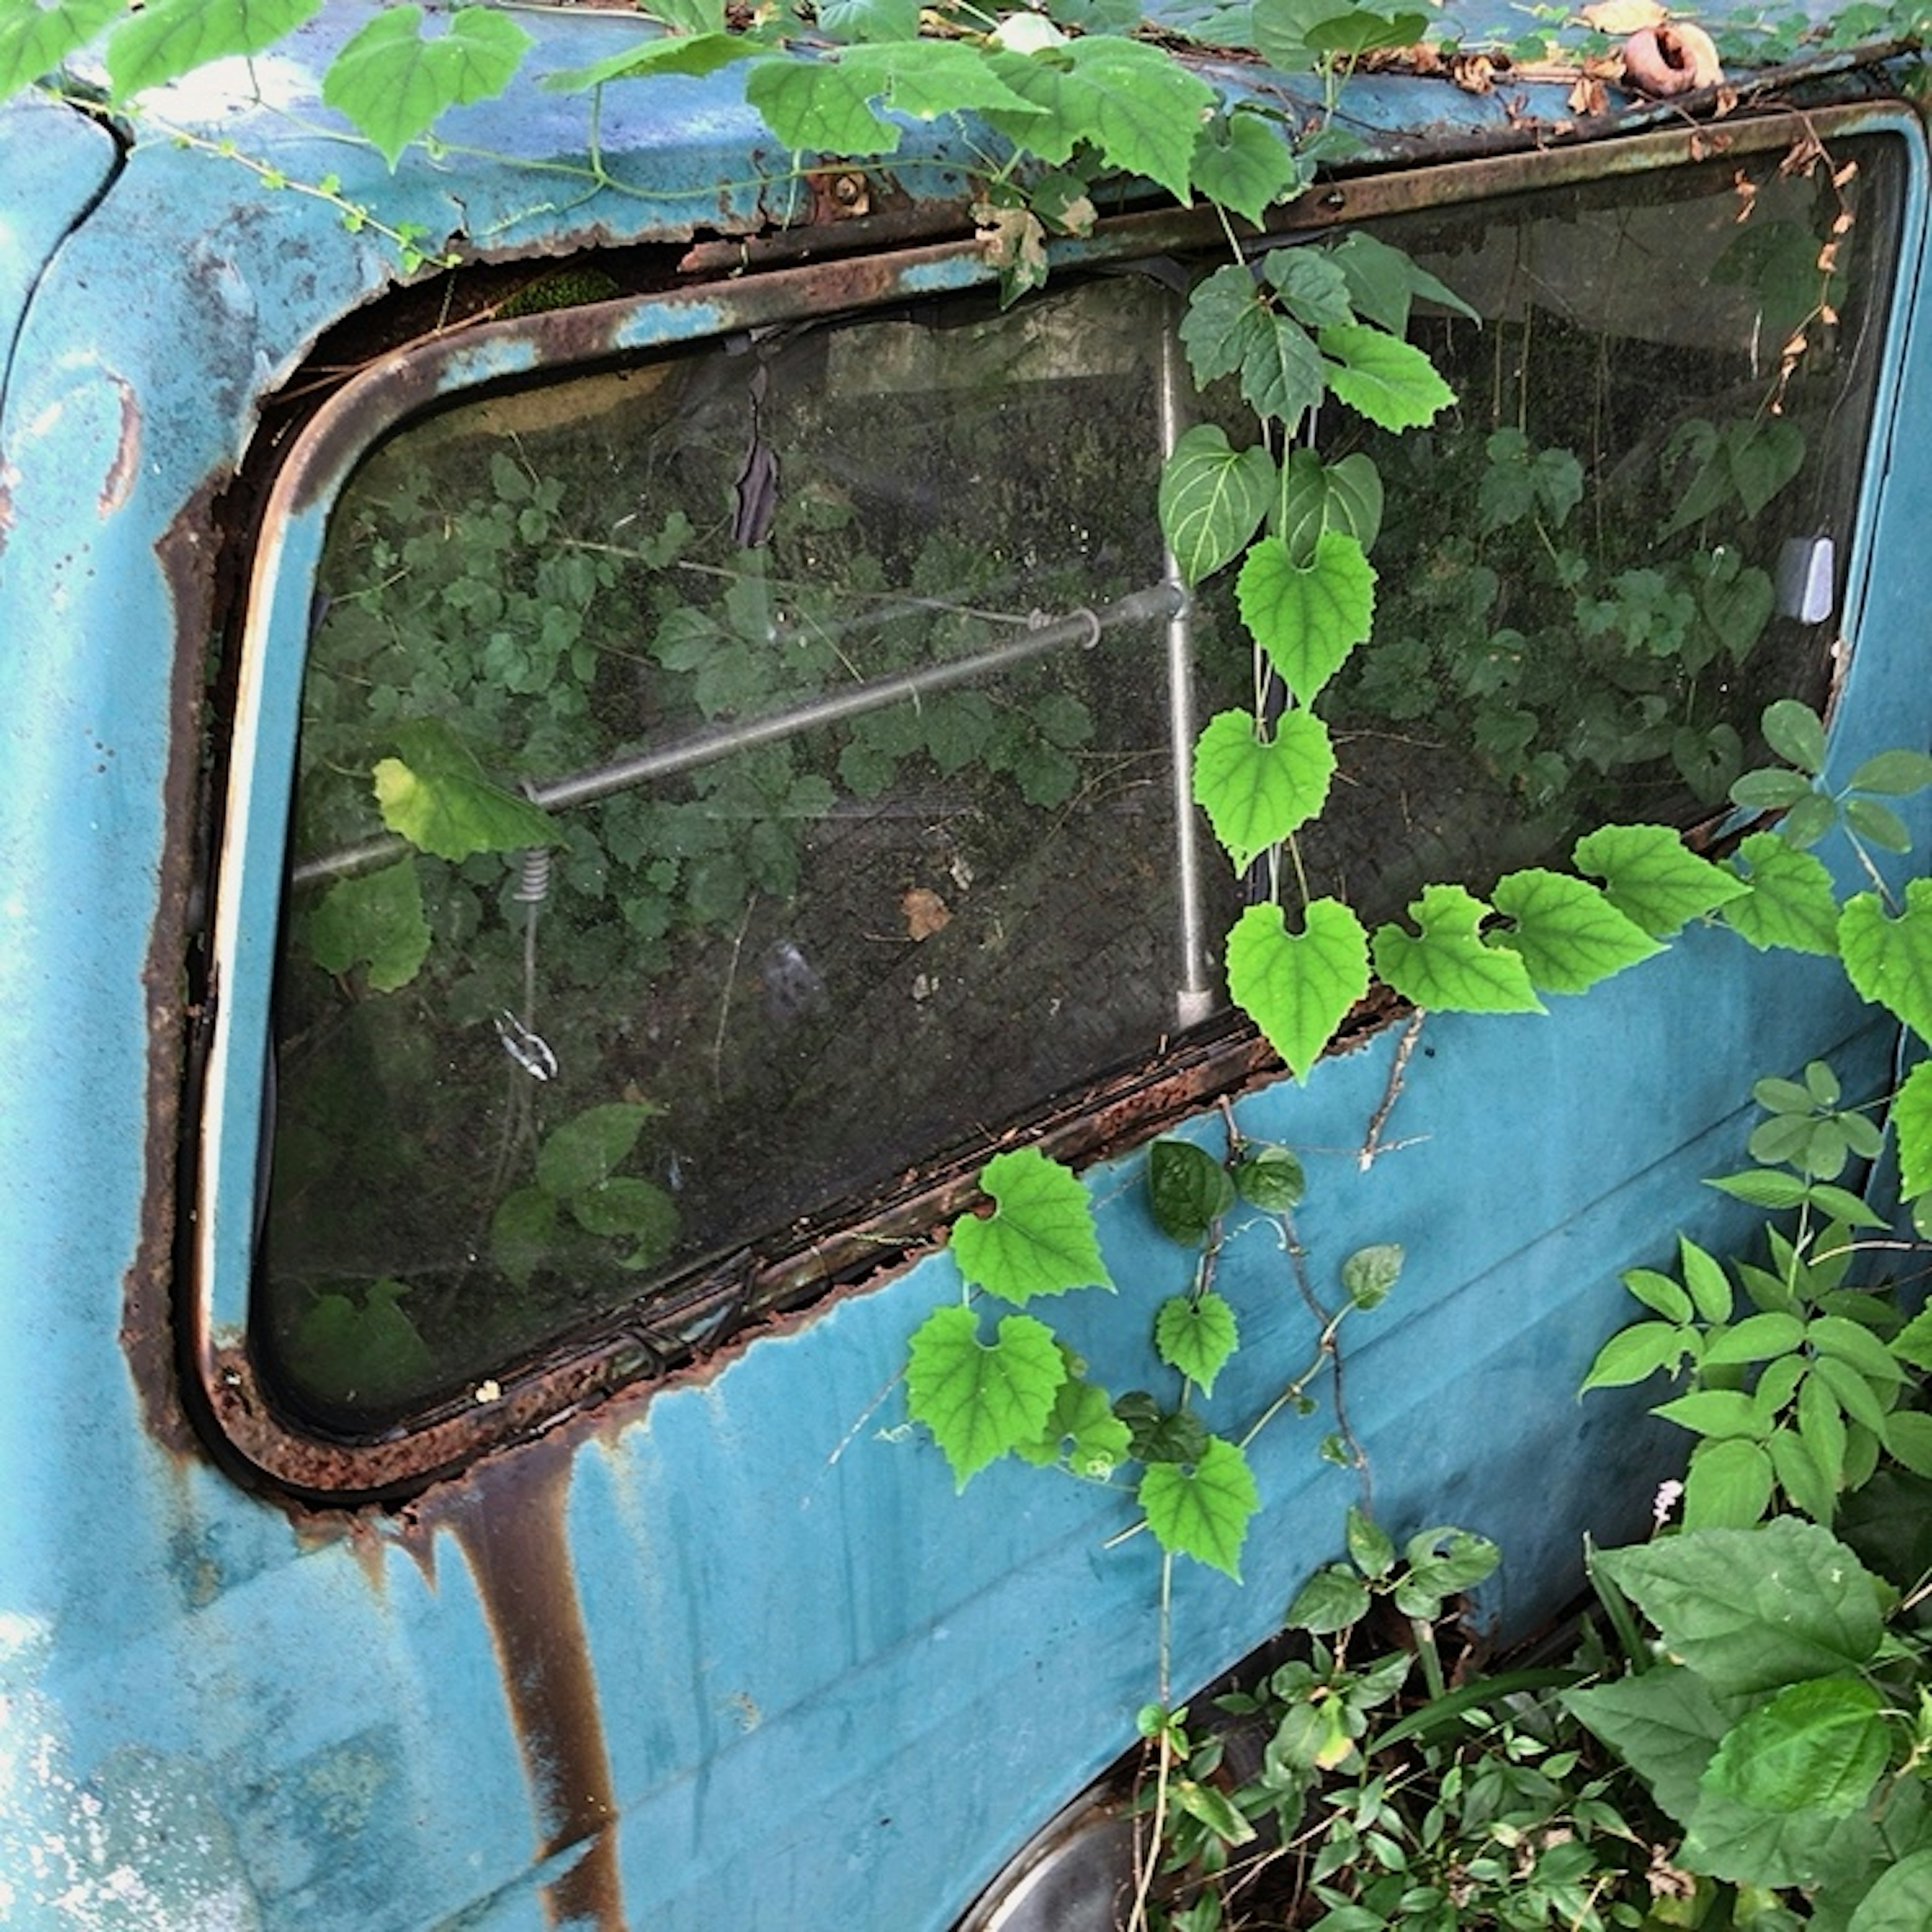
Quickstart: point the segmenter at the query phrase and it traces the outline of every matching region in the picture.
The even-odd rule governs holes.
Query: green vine
[[[609,169],[599,135],[605,89],[740,72],[745,96],[803,176],[810,157],[888,160],[906,124],[945,122],[975,157],[981,246],[1010,302],[1046,280],[1055,238],[1087,233],[1099,195],[1140,183],[1222,211],[1228,255],[1186,296],[1178,338],[1198,388],[1228,400],[1180,436],[1159,480],[1160,528],[1191,590],[1226,572],[1252,701],[1221,710],[1194,751],[1193,792],[1231,870],[1250,889],[1226,940],[1228,988],[1293,1074],[1304,1080],[1376,981],[1417,1010],[1540,1011],[1548,997],[1580,994],[1714,919],[1750,944],[1836,956],[1862,997],[1932,1041],[1932,880],[1888,887],[1876,855],[1904,850],[1891,801],[1932,780],[1932,760],[1892,752],[1840,782],[1827,773],[1821,721],[1794,697],[1765,712],[1762,736],[1781,763],[1744,771],[1748,748],[1705,700],[1756,650],[1772,613],[1766,563],[1744,548],[1761,514],[1799,472],[1807,439],[1785,405],[1835,325],[1850,176],[1821,151],[1795,157],[1826,223],[1750,225],[1726,269],[1759,299],[1773,340],[1760,392],[1726,418],[1671,426],[1638,484],[1661,507],[1621,548],[1586,526],[1600,507],[1569,443],[1502,404],[1477,430],[1458,421],[1459,397],[1424,346],[1411,340],[1418,306],[1438,320],[1478,312],[1399,247],[1364,232],[1255,254],[1238,238],[1348,150],[1336,110],[1364,63],[1420,41],[1429,16],[1321,0],[1256,0],[1212,23],[1216,40],[1319,80],[1323,111],[1310,130],[1252,100],[1222,94],[1128,0],[1058,0],[1042,10],[824,0],[749,18],[722,0],[662,0],[633,46],[542,83],[585,101],[586,193],[633,192]],[[1161,1551],[1237,1576],[1260,1498],[1246,1450],[1284,1413],[1310,1413],[1324,1379],[1334,1414],[1324,1453],[1358,1474],[1347,1562],[1318,1576],[1290,1622],[1316,1640],[1310,1661],[1272,1685],[1279,1730],[1266,1790],[1238,1806],[1215,1780],[1214,1747],[1160,1700],[1142,1714],[1156,1760],[1156,1840],[1210,1864],[1271,1813],[1292,1833],[1318,1777],[1363,1762],[1374,1716],[1396,1695],[1407,1661],[1352,1667],[1334,1637],[1385,1598],[1414,1626],[1430,1697],[1450,1698],[1432,1629],[1453,1595],[1481,1579],[1495,1552],[1459,1532],[1425,1532],[1399,1554],[1370,1511],[1369,1468],[1346,1414],[1343,1322],[1382,1302],[1399,1274],[1398,1249],[1374,1246],[1335,1269],[1339,1299],[1319,1292],[1293,1220],[1304,1177],[1292,1152],[1244,1142],[1231,1124],[1223,1156],[1163,1140],[1147,1162],[1156,1223],[1193,1253],[1191,1279],[1152,1314],[1160,1391],[1100,1387],[1036,1310],[1058,1297],[1113,1288],[1086,1189],[1036,1149],[989,1162],[989,1213],[962,1216],[951,1235],[964,1292],[914,1335],[904,1380],[910,1409],[962,1486],[1006,1454],[1129,1490]],[[353,581],[335,588],[316,658],[339,670],[305,728],[310,849],[366,835],[371,811],[406,849],[332,886],[308,916],[307,945],[322,970],[387,995],[417,986],[434,945],[462,940],[466,998],[528,1070],[558,1046],[535,1026],[534,897],[518,922],[489,913],[502,895],[501,854],[544,852],[590,892],[617,878],[625,926],[646,950],[680,928],[722,938],[751,890],[782,890],[796,856],[784,828],[826,807],[830,782],[772,747],[739,814],[759,826],[742,852],[710,850],[641,801],[614,804],[592,831],[523,795],[520,781],[587,762],[585,694],[602,647],[587,620],[616,583],[614,548],[574,529],[560,484],[509,454],[416,555],[388,552],[373,524]],[[1637,1270],[1627,1279],[1654,1318],[1615,1338],[1592,1370],[1594,1385],[1689,1369],[1692,1385],[1659,1412],[1698,1438],[1686,1480],[1691,1529],[1744,1532],[1780,1500],[1813,1520],[1769,1527],[1807,1560],[1882,1454],[1921,1476],[1932,1466],[1932,1430],[1908,1384],[1932,1360],[1923,1318],[1898,1324],[1846,1284],[1859,1227],[1874,1216],[1838,1179],[1848,1160],[1870,1159],[1879,1131],[1825,1070],[1760,1083],[1760,1167],[1718,1184],[1766,1208],[1796,1210],[1796,1233],[1736,1268],[1686,1242],[1677,1276]],[[1612,824],[1568,838],[1574,872],[1520,866],[1498,878],[1421,884],[1402,920],[1311,889],[1304,848],[1330,797],[1346,721],[1443,719],[1532,809],[1578,782],[1666,764],[1706,800],[1780,815],[1714,860],[1666,824]],[[104,50],[109,110],[142,137],[175,140],[316,200],[394,248],[404,274],[452,264],[446,242],[344,195],[338,178],[304,182],[146,107],[142,98],[209,62],[274,46],[320,0],[0,0],[0,99],[37,87],[100,105],[60,72],[92,44]],[[688,556],[689,524],[674,516],[634,552],[658,574],[724,572],[722,592],[703,604],[666,593],[646,614],[648,677],[680,686],[706,718],[772,688],[778,597],[802,692],[840,649],[851,598],[884,598],[860,562],[818,604],[762,555],[770,524],[740,503],[739,563]],[[524,1283],[560,1241],[601,1244],[617,1267],[646,1270],[676,1239],[677,1208],[634,1170],[657,1108],[640,1095],[594,1101],[542,1133],[526,1110],[500,1149],[485,1238],[500,1269]],[[321,95],[393,168],[449,110],[501,93],[533,44],[508,16],[380,9],[341,49]],[[1915,1772],[1927,1756],[1868,1681],[1880,1674],[1879,1620],[1852,1589],[1840,1622],[1852,1671],[1708,1739],[1706,1786],[1728,1802],[1790,1810],[1790,1791],[1758,1767],[1828,1731],[1844,1763],[1828,1809],[1864,1802],[1892,1756]],[[959,754],[1004,772],[1030,800],[1064,798],[1086,721],[1069,694],[1036,692],[1018,723],[936,702],[916,722],[862,723],[840,748],[841,781],[861,796],[886,784],[900,758]],[[1314,1328],[1313,1351],[1256,1414],[1210,1425],[1238,1312],[1215,1285],[1226,1244],[1277,1243]],[[318,1293],[295,1346],[324,1381],[379,1395],[418,1370],[422,1344],[385,1276]],[[1343,1896],[1344,1874],[1406,1828],[1390,1793],[1360,1792],[1312,1869],[1335,1930],[1408,1921]],[[1798,61],[1888,38],[1915,45],[1910,11],[1844,9],[1824,27],[1766,18],[1720,50]],[[1532,10],[1537,30],[1429,52],[1438,61],[1531,62],[1597,50],[1590,10]],[[1605,1561],[1608,1580],[1694,1642],[1695,1564],[1634,1554]],[[1932,1224],[1932,1074],[1922,1064],[1892,1100],[1905,1198]],[[1455,478],[1477,508],[1476,526],[1440,542],[1412,528],[1416,464]],[[1841,831],[1870,887],[1844,900],[1810,848]],[[1594,1692],[1573,1708],[1638,1762],[1634,1720]],[[1598,1923],[1576,1873],[1537,1862],[1566,1923]],[[434,646],[405,680],[389,679],[384,652],[404,630]],[[1618,1834],[1601,1788],[1564,1827]],[[1403,541],[1425,560],[1392,580],[1370,560]],[[1204,1904],[1174,1917],[1193,1932],[1220,1922]]]

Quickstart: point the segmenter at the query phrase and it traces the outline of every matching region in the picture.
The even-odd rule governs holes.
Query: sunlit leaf
[[[1759,1521],[1770,1505],[1774,1488],[1774,1472],[1768,1450],[1761,1443],[1739,1436],[1701,1441],[1692,1452],[1685,1473],[1682,1520],[1687,1532],[1716,1528],[1744,1528]]]
[[[1304,930],[1289,934],[1281,907],[1271,902],[1246,908],[1229,935],[1226,955],[1229,993],[1298,1077],[1305,1077],[1348,1012],[1367,991],[1369,979],[1367,936],[1350,908],[1324,897],[1310,902],[1304,911]]]
[[[1576,868],[1604,881],[1604,892],[1616,908],[1656,939],[1666,939],[1688,920],[1695,920],[1751,890],[1741,878],[1687,848],[1680,834],[1666,825],[1609,825],[1576,841]]]
[[[402,757],[380,760],[372,770],[374,789],[384,824],[421,850],[450,860],[460,860],[479,852],[516,850],[551,845],[558,840],[555,824],[542,809],[488,779],[476,757],[446,723],[429,719],[399,727],[394,735]]]
[[[1104,1390],[1082,1378],[1070,1376],[1058,1390],[1044,1431],[1036,1440],[1016,1443],[1015,1450],[1026,1460],[1041,1466],[1064,1461],[1072,1472],[1088,1480],[1105,1481],[1131,1454],[1131,1431],[1114,1413]]]
[[[1157,1540],[1165,1550],[1190,1556],[1240,1580],[1239,1558],[1250,1522],[1258,1508],[1258,1493],[1246,1457],[1238,1446],[1222,1438],[1211,1436],[1193,1466],[1163,1462],[1147,1468],[1137,1497]]]
[[[1894,1388],[1904,1379],[1904,1372],[1896,1358],[1876,1334],[1862,1323],[1841,1315],[1825,1314],[1812,1318],[1806,1329],[1806,1342],[1823,1355],[1848,1362],[1876,1388]]]
[[[1627,1270],[1620,1278],[1627,1288],[1642,1304],[1675,1324],[1688,1323],[1694,1310],[1692,1300],[1684,1289],[1670,1278],[1653,1270],[1640,1268]]]
[[[1858,1366],[1835,1354],[1820,1354],[1815,1360],[1811,1372],[1827,1386],[1850,1420],[1868,1431],[1882,1445],[1888,1438],[1889,1412],[1883,1400]]]
[[[1678,1256],[1681,1276],[1699,1316],[1706,1324],[1729,1322],[1734,1308],[1734,1293],[1720,1262],[1688,1237],[1679,1234]]]
[[[550,91],[580,92],[614,80],[655,74],[706,74],[760,52],[760,43],[740,34],[721,31],[671,36],[642,41],[598,62],[582,68],[556,71],[545,76],[541,85]]]
[[[1090,1200],[1078,1178],[1031,1146],[996,1155],[981,1172],[980,1186],[998,1205],[989,1217],[965,1214],[953,1224],[952,1250],[964,1280],[1010,1301],[1023,1302],[1034,1294],[1055,1294],[1084,1286],[1112,1286],[1099,1250]]]
[[[1237,598],[1244,624],[1299,703],[1307,706],[1371,630],[1376,574],[1354,536],[1331,527],[1322,532],[1309,565],[1298,568],[1280,537],[1264,538],[1253,545],[1237,580]]]
[[[1578,993],[1664,949],[1612,903],[1607,894],[1582,880],[1537,868],[1509,874],[1498,882],[1491,896],[1495,909],[1510,919],[1511,926],[1495,934],[1495,944],[1510,948],[1522,958],[1532,982],[1540,989],[1561,993]]]
[[[459,8],[438,22],[444,29],[427,40],[420,33],[424,13],[419,5],[387,6],[374,15],[340,50],[325,75],[322,98],[375,143],[393,169],[404,148],[427,130],[448,108],[494,97],[507,86],[533,40],[518,23],[502,14],[481,5]]]
[[[1015,120],[1000,103],[986,103],[992,124],[1050,162],[1064,161],[1082,140],[1092,143],[1112,167],[1154,181],[1184,203],[1190,199],[1190,170],[1198,129],[1216,102],[1214,89],[1155,45],[1115,35],[1088,35],[1029,56],[998,51],[988,57],[998,76],[1034,113]],[[911,46],[916,56],[942,43],[922,40]]]
[[[322,0],[152,0],[138,12],[129,16],[110,39],[105,58],[116,94],[124,98],[162,84],[217,58],[260,53],[318,11]]]
[[[1030,104],[1004,79],[1016,56],[995,56],[964,41],[923,40],[873,43],[845,47],[826,56],[775,56],[758,61],[746,76],[746,98],[788,147],[856,157],[892,152],[899,145],[901,130],[886,115],[889,110],[925,119],[964,110],[995,110],[1030,119]]]
[[[1067,1372],[1064,1356],[1049,1328],[1030,1316],[1015,1313],[1000,1319],[994,1343],[980,1341],[976,1316],[969,1307],[952,1304],[935,1310],[915,1331],[910,1340],[906,1376],[909,1412],[929,1430],[952,1468],[957,1486],[962,1489],[970,1476],[1004,1453],[1042,1434]]]
[[[1581,1384],[1582,1390],[1630,1385],[1643,1382],[1660,1370],[1675,1375],[1690,1349],[1690,1332],[1672,1322],[1639,1322],[1610,1337],[1599,1352]]]
[[[1235,451],[1218,424],[1198,424],[1182,435],[1162,467],[1157,506],[1162,534],[1188,585],[1196,584],[1240,554],[1266,514],[1276,490],[1276,473],[1273,458],[1262,444]]]
[[[1384,924],[1374,934],[1372,954],[1377,975],[1405,998],[1424,1008],[1477,1012],[1543,1011],[1524,962],[1516,952],[1486,944],[1479,933],[1490,908],[1459,885],[1429,884],[1408,910],[1420,932],[1413,934],[1397,923]]]
[[[1336,764],[1326,725],[1312,712],[1297,709],[1282,714],[1269,738],[1258,736],[1256,719],[1238,710],[1218,714],[1205,728],[1196,748],[1192,791],[1239,872],[1262,852],[1286,838],[1322,809]]]
[[[1652,1413],[1697,1435],[1713,1438],[1750,1438],[1768,1432],[1761,1426],[1750,1397],[1740,1390],[1729,1389],[1700,1389],[1658,1406]]]
[[[0,101],[57,69],[68,56],[88,44],[105,26],[124,14],[126,0],[59,0],[44,8],[34,0],[12,0],[12,4],[0,11]]]
[[[1876,892],[1862,892],[1846,902],[1838,919],[1838,944],[1847,977],[1862,998],[1885,1006],[1923,1040],[1932,1040],[1932,879],[1917,878],[1906,886],[1905,905],[1897,917],[1889,916]]]
[[[1329,361],[1327,385],[1337,398],[1380,428],[1394,432],[1424,426],[1456,398],[1424,351],[1379,328],[1360,323],[1324,327],[1316,338],[1322,352]]]
[[[1704,1367],[1765,1361],[1798,1348],[1804,1340],[1804,1324],[1796,1316],[1782,1311],[1757,1312],[1712,1335],[1706,1345],[1700,1362]]]
[[[394,991],[412,980],[428,954],[431,939],[413,859],[407,859],[364,875],[340,879],[331,886],[310,916],[306,930],[311,955],[324,972],[340,975],[366,962],[370,987],[382,993]]]
[[[1195,1383],[1204,1395],[1211,1395],[1214,1380],[1238,1344],[1238,1330],[1233,1309],[1224,1298],[1211,1290],[1197,1294],[1172,1297],[1156,1312],[1154,1340],[1162,1360]]]
[[[1751,833],[1742,841],[1730,868],[1748,888],[1744,896],[1727,902],[1720,909],[1720,916],[1753,946],[1761,951],[1775,946],[1826,956],[1836,952],[1839,908],[1828,871],[1814,855],[1793,849],[1774,832]]]
[[[1932,1190],[1932,1061],[1922,1061],[1910,1071],[1894,1100],[1890,1117],[1897,1143],[1901,1192],[1909,1199]]]

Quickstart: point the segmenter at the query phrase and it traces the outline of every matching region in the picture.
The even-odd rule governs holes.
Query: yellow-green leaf
[[[1163,1549],[1193,1557],[1240,1580],[1239,1557],[1250,1521],[1258,1508],[1258,1492],[1245,1455],[1238,1446],[1222,1438],[1210,1436],[1196,1464],[1156,1463],[1145,1471],[1138,1496],[1150,1528]]]
[[[1193,790],[1238,872],[1244,872],[1262,852],[1283,840],[1322,808],[1336,764],[1327,728],[1319,717],[1305,710],[1293,710],[1277,718],[1271,736],[1264,736],[1252,716],[1239,710],[1220,713],[1206,726],[1196,748]]]
[[[1247,908],[1229,934],[1226,955],[1229,992],[1297,1076],[1304,1078],[1352,1008],[1366,993],[1369,981],[1367,937],[1352,910],[1338,901],[1324,898],[1312,901],[1304,910],[1303,932],[1289,934],[1281,908],[1272,902]]]
[[[1084,1286],[1113,1286],[1099,1250],[1090,1200],[1077,1177],[1031,1146],[1002,1154],[988,1162],[980,1176],[981,1187],[997,1204],[991,1216],[963,1216],[953,1225],[952,1251],[964,1280],[1008,1300],[1021,1303],[1035,1294],[1058,1293]]]
[[[1253,545],[1237,580],[1237,597],[1244,623],[1299,703],[1307,706],[1372,629],[1376,574],[1354,536],[1330,527],[1317,540],[1312,559],[1305,568],[1295,565],[1282,538],[1268,536]]]
[[[996,1457],[1042,1434],[1067,1372],[1064,1358],[1049,1328],[1032,1317],[1015,1313],[1001,1319],[992,1344],[980,1342],[976,1313],[969,1307],[953,1304],[934,1311],[911,1337],[907,1372],[908,1406],[914,1418],[928,1426],[953,1469],[957,1488]]]

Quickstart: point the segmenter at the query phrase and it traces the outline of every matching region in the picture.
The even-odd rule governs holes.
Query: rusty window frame
[[[191,1274],[182,1310],[185,1359],[212,1425],[253,1473],[294,1496],[338,1503],[404,1498],[491,1449],[542,1432],[627,1390],[640,1396],[696,1354],[668,1361],[618,1314],[562,1338],[494,1378],[372,1440],[333,1441],[296,1424],[279,1412],[248,1346],[271,1034],[269,1019],[304,651],[315,571],[335,497],[376,442],[440,403],[498,387],[560,376],[741,331],[978,290],[994,278],[975,238],[964,236],[881,253],[784,267],[475,327],[393,350],[342,384],[292,440],[268,493],[248,574],[227,790],[220,812],[212,952],[218,994],[198,1132]],[[1597,142],[1396,170],[1323,184],[1278,214],[1270,235],[1306,235],[1384,216],[1784,149],[1800,137],[1904,132],[1912,124],[1889,103],[1800,112],[1786,109]],[[681,1320],[718,1318],[702,1345],[707,1352],[904,1264],[975,1194],[974,1176],[988,1150],[920,1177],[862,1215],[768,1264],[719,1270],[682,1284],[669,1306]],[[1218,1028],[1154,1051],[1146,1068],[1046,1106],[1004,1133],[1075,1161],[1114,1154],[1281,1071],[1264,1043],[1233,1015]],[[1096,267],[1200,247],[1222,232],[1212,211],[1165,209],[1102,221],[1089,238],[1054,245],[1056,268]],[[1344,1048],[1400,1016],[1400,1004],[1378,992],[1344,1030]],[[699,247],[686,260],[716,269],[717,252]],[[1888,376],[1874,401],[1882,421]]]

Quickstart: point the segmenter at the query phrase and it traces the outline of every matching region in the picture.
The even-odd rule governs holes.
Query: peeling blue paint
[[[1016,1844],[1114,1755],[1154,1676],[1153,1553],[1107,1492],[995,1468],[957,1500],[941,1459],[901,1431],[904,1337],[957,1284],[944,1255],[770,1335],[580,1442],[502,1452],[504,1510],[520,1458],[558,1457],[568,1574],[524,1580],[487,1570],[446,1494],[356,1519],[257,1495],[143,1382],[122,1341],[169,1298],[185,884],[206,612],[176,602],[213,544],[206,496],[248,456],[262,404],[328,328],[377,298],[394,274],[381,243],[203,154],[143,145],[119,170],[106,136],[62,110],[0,113],[0,344],[14,341],[0,420],[0,1275],[10,1287],[0,1459],[13,1514],[0,1550],[0,1918],[25,1928],[519,1928],[543,1924],[601,1853],[635,1927],[944,1928]],[[1829,1052],[1878,1082],[1894,1048],[1826,965],[1751,956],[1725,934],[1693,934],[1665,958],[1538,1019],[1428,1022],[1379,1161],[1364,1174],[1354,1152],[1392,1073],[1392,1034],[1240,1103],[1244,1130],[1314,1150],[1302,1235],[1318,1256],[1395,1239],[1410,1256],[1398,1295],[1352,1333],[1354,1424],[1377,1445],[1378,1502],[1391,1522],[1455,1520],[1498,1537],[1509,1558],[1492,1611],[1520,1628],[1552,1609],[1576,1577],[1579,1532],[1640,1526],[1668,1449],[1633,1396],[1576,1406],[1569,1391],[1619,1311],[1616,1270],[1660,1253],[1675,1227],[1719,1244],[1749,1217],[1700,1182],[1740,1158],[1750,1076]],[[595,188],[538,207],[514,166],[406,160],[394,189],[407,219],[504,253],[756,230],[788,174],[724,80],[608,100],[604,139],[636,193]],[[1932,599],[1932,443],[1903,435],[1873,452],[1846,632],[1857,640],[1835,726],[1838,769],[1902,739],[1932,743],[1922,614]],[[1269,1510],[1250,1541],[1246,1588],[1186,1573],[1176,1595],[1177,1674],[1201,1682],[1258,1641],[1307,1568],[1330,1553],[1347,1486],[1312,1454],[1315,1424],[1282,1424],[1258,1449]],[[525,1581],[581,1619],[616,1819],[595,1841],[548,1851],[534,1790],[549,1744],[521,1730],[497,1594]],[[1150,1235],[1132,1157],[1090,1174],[1118,1300],[1066,1313],[1068,1336],[1118,1381],[1144,1368],[1130,1336],[1185,1266]],[[1250,1342],[1214,1401],[1228,1415],[1252,1409],[1312,1332],[1275,1256],[1254,1244],[1231,1250],[1222,1279]],[[1504,104],[1382,78],[1360,96],[1370,159],[1506,131]],[[581,108],[529,88],[464,112],[452,140],[506,154],[580,154]],[[1882,425],[1932,418],[1932,368],[1918,314],[1923,161],[1915,144],[1899,340],[1879,403]],[[389,186],[380,162],[251,105],[228,105],[207,121],[357,195]],[[634,30],[622,20],[544,16],[545,67],[583,64]],[[944,130],[914,130],[909,193],[937,206],[964,191]],[[908,289],[952,290],[984,272],[954,260],[909,272]],[[247,1208],[220,1322],[243,1321]],[[467,374],[508,373],[525,350],[492,344]],[[320,512],[278,533],[291,555],[319,542]],[[627,343],[666,340],[674,325],[644,310]],[[313,54],[281,74],[308,114]],[[321,50],[344,31],[339,9],[301,43]],[[686,308],[676,331],[718,326],[725,312]]]

